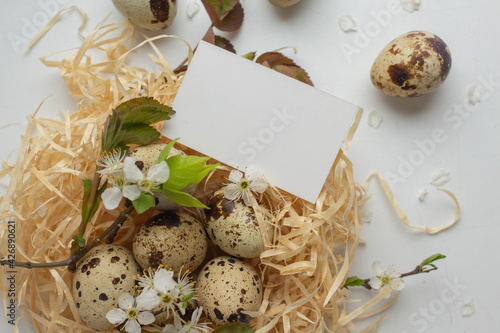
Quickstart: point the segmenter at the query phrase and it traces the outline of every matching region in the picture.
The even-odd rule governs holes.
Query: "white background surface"
[[[305,0],[290,9],[275,8],[265,0],[244,0],[245,21],[239,32],[223,34],[231,40],[239,54],[255,51],[261,53],[287,46],[297,47],[297,55],[289,49],[283,52],[308,71],[316,87],[363,107],[366,111],[349,155],[355,167],[355,177],[360,184],[373,171],[397,175],[411,157],[424,156],[392,188],[413,224],[435,226],[449,222],[454,216],[454,203],[428,183],[432,174],[442,169],[451,171],[451,181],[443,187],[456,194],[462,207],[462,219],[451,229],[433,237],[402,226],[375,182],[368,189],[373,196],[368,205],[373,212],[372,222],[364,227],[361,235],[367,243],[359,247],[351,272],[363,278],[371,275],[371,263],[376,259],[401,271],[411,271],[424,257],[440,251],[449,257],[438,263],[439,270],[430,274],[406,278],[405,289],[380,325],[379,332],[497,332],[500,322],[498,312],[500,293],[497,280],[500,274],[497,240],[500,227],[497,190],[500,186],[500,151],[497,146],[500,138],[500,84],[485,86],[481,80],[500,82],[500,44],[498,40],[500,4],[493,0],[423,0],[419,11],[411,13],[402,10],[379,19],[381,11],[388,11],[389,0]],[[30,27],[40,29],[50,15],[76,1],[3,1],[0,5],[0,111],[1,115],[0,128],[0,159],[13,162],[26,124],[25,117],[33,112],[44,98],[48,97],[38,116],[58,117],[60,112],[75,109],[75,105],[56,69],[45,68],[38,59],[41,55],[81,45],[77,30],[80,23],[79,13],[73,11],[58,24],[29,53],[22,53],[25,44],[14,45],[10,40],[15,35],[28,41],[33,35]],[[371,85],[368,72],[379,51],[392,39],[410,30],[427,30],[440,36],[451,48],[453,63],[449,78],[434,94],[414,99],[400,99],[384,96]],[[175,23],[165,32],[185,38],[193,46],[201,39],[210,23],[203,8],[190,20],[185,13],[186,1],[179,0],[179,10]],[[79,3],[89,13],[89,22],[84,32],[89,33],[106,14],[112,13],[107,22],[122,20],[110,1],[91,0]],[[465,112],[460,121],[445,121],[455,107],[464,106],[467,87],[476,83],[483,92],[483,101],[471,112]],[[168,61],[174,66],[184,59],[186,50],[180,41],[158,43]],[[428,155],[418,154],[418,143],[430,138],[434,129],[443,129],[446,138]],[[350,14],[356,20],[360,33],[345,33],[338,28],[337,19],[342,14]],[[378,130],[367,126],[366,119],[370,110],[378,110],[385,118]],[[470,317],[462,317],[459,310],[461,303],[474,301],[476,312]],[[416,195],[424,187],[430,192],[423,202],[419,202]],[[357,51],[348,56],[341,50],[341,44]],[[360,290],[355,296],[366,297],[372,294]],[[2,324],[0,331],[10,331],[10,325]],[[457,282],[462,288],[449,288]],[[356,327],[363,328],[366,320]]]

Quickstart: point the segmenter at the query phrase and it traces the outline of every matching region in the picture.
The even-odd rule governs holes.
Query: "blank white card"
[[[189,66],[173,105],[176,114],[162,128],[162,134],[171,139],[180,137],[179,142],[206,155],[244,171],[246,166],[257,165],[271,184],[279,188],[313,203],[317,200],[331,167],[359,109],[358,107],[329,94],[244,58],[207,43],[201,41]]]

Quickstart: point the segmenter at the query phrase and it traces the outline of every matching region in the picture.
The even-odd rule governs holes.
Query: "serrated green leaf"
[[[294,63],[291,59],[278,52],[268,52],[263,54],[256,59],[256,62],[262,65],[275,70],[283,74],[293,78],[310,85],[313,86],[313,84],[308,75],[306,71],[299,66]]]
[[[116,107],[116,111],[120,113],[124,124],[129,123],[135,123],[150,124],[165,120],[168,120],[175,111],[170,107],[160,103],[151,97],[138,97],[140,98],[135,98],[122,103]]]
[[[347,278],[345,283],[343,287],[347,288],[350,286],[360,286],[365,284],[365,281],[361,279],[356,276],[352,276]]]
[[[205,170],[205,162],[209,160],[209,157],[189,156],[175,155],[166,160],[170,170],[170,176],[167,182],[163,184],[163,187],[173,190],[180,191],[190,184],[196,184],[195,180],[199,178],[199,173]]]
[[[158,141],[160,134],[157,130],[147,124],[133,123],[122,124],[122,129],[121,133],[120,142],[123,144],[131,144],[146,145]]]
[[[241,323],[233,323],[222,326],[216,329],[213,333],[253,333],[254,331],[251,327],[245,324]]]
[[[429,265],[433,262],[437,260],[443,259],[447,257],[446,256],[441,254],[435,254],[425,259],[421,262],[420,267],[423,268],[428,265]],[[430,265],[434,267],[436,266],[432,265]]]
[[[214,35],[214,45],[233,53],[236,53],[236,50],[235,50],[233,45],[232,44],[229,40],[225,38],[220,36]]]
[[[172,147],[173,147],[175,143],[180,139],[178,138],[175,139],[170,142],[170,143],[165,146],[159,155],[157,159],[157,163],[161,163],[161,162],[166,160],[167,159]]]
[[[155,201],[154,196],[148,193],[146,193],[142,192],[139,198],[133,201],[132,202],[134,206],[134,207],[138,214],[142,214],[143,213],[154,206],[155,205]]]
[[[164,187],[163,186],[162,191],[168,198],[177,203],[183,206],[188,207],[201,207],[206,209],[210,209],[198,200],[192,196],[187,193],[180,191],[169,189]]]
[[[231,11],[234,6],[239,3],[239,0],[202,0],[202,2],[206,9],[211,19],[213,14],[216,14],[219,19],[221,19],[230,11]]]
[[[239,3],[237,3],[221,20],[219,24],[213,24],[216,28],[222,31],[230,32],[238,30],[241,26],[243,22],[244,16],[244,11],[242,5]]]

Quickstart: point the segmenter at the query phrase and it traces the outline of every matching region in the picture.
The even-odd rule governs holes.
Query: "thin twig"
[[[109,227],[97,238],[91,243],[75,255],[67,259],[61,261],[46,263],[18,262],[18,261],[0,260],[0,266],[10,266],[28,268],[30,269],[35,268],[49,268],[65,266],[73,266],[103,239],[120,226],[125,222],[134,208],[132,205],[123,210],[113,224]]]

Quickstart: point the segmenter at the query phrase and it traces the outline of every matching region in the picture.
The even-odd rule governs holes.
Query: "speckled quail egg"
[[[225,252],[231,255],[242,258],[254,258],[259,256],[264,250],[264,240],[253,208],[245,205],[242,199],[231,201],[225,198],[223,190],[222,189],[213,193],[205,203],[210,209],[205,210],[205,217],[204,226],[212,242]]]
[[[177,13],[177,7],[176,0],[113,0],[113,3],[119,12],[130,20],[134,24],[142,28],[149,30],[157,30],[164,29],[171,25]]]
[[[140,146],[131,150],[128,154],[129,157],[133,157],[136,161],[137,166],[144,172],[146,173],[149,168],[155,164],[160,153],[167,144],[161,143],[156,143],[145,146]],[[171,200],[163,193],[154,193],[155,200],[156,204],[153,209],[164,211],[175,210],[181,206]],[[188,185],[182,190],[190,195],[194,195],[197,185],[193,184],[194,185]],[[168,156],[169,157],[181,154],[186,155],[181,150],[173,146]]]
[[[77,267],[73,278],[72,291],[78,312],[83,322],[89,327],[97,331],[105,331],[115,327],[105,317],[107,312],[118,304],[117,299],[122,293],[133,293],[135,285],[135,276],[141,271],[140,267],[136,262],[131,252],[122,246],[113,244],[107,245],[100,245],[91,250],[80,262]]]
[[[451,54],[449,48],[442,39],[431,33],[423,31],[413,31],[400,36],[389,43],[380,53],[372,65],[370,76],[372,82],[375,87],[387,95],[403,97],[414,97],[423,95],[431,92],[437,89],[444,81],[447,77],[451,67]]]
[[[199,292],[199,300],[208,319],[218,326],[235,322],[250,323],[251,317],[243,313],[243,311],[258,311],[262,301],[262,292],[263,294],[261,279],[255,269],[243,261],[239,259],[228,256],[224,256],[213,259],[202,268],[198,277],[197,284]]]
[[[204,260],[208,247],[208,243],[205,232],[200,222],[188,214],[172,212],[167,212],[155,216],[150,219],[138,230],[133,243],[133,252],[136,259],[140,266],[144,269],[157,267],[163,265],[178,273],[182,266],[186,270],[193,271],[199,267]]]
[[[302,0],[269,0],[270,3],[278,7],[289,7],[301,1]]]

